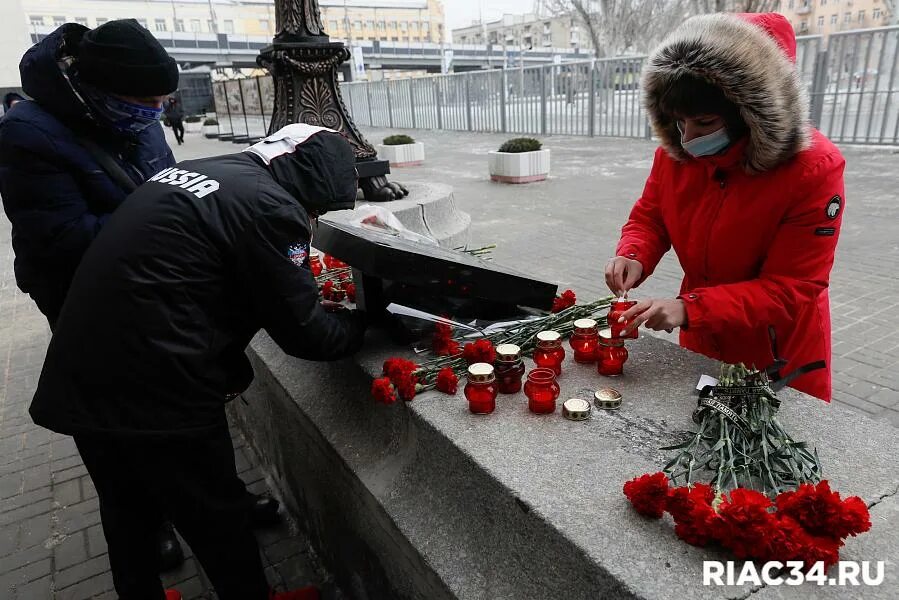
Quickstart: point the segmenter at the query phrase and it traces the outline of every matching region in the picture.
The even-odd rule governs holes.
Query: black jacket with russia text
[[[220,422],[225,401],[247,388],[254,375],[244,350],[254,335],[263,327],[287,354],[311,360],[334,360],[354,353],[361,346],[365,323],[357,311],[326,312],[319,302],[318,289],[307,262],[311,237],[309,217],[301,204],[284,189],[302,190],[320,204],[356,193],[350,146],[334,134],[314,136],[305,146],[307,172],[281,186],[260,158],[247,153],[185,162],[161,172],[131,195],[110,219],[81,262],[62,311],[30,411],[35,423],[61,433],[103,432],[133,434],[191,432]]]

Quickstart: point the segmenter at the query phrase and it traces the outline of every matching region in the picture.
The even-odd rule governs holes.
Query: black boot
[[[279,502],[275,499],[268,496],[250,494],[251,509],[251,522],[253,527],[258,528],[269,527],[274,526],[280,523],[281,519],[279,512]]]
[[[157,536],[157,548],[159,555],[160,572],[173,570],[179,567],[184,561],[184,555],[179,541],[175,534],[174,528],[170,522],[165,522],[158,531]]]

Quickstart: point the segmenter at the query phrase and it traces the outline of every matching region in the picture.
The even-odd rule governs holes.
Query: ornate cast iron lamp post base
[[[277,34],[272,45],[262,50],[256,62],[272,73],[275,89],[274,113],[269,134],[291,123],[304,123],[331,128],[342,133],[352,145],[356,156],[361,188],[367,201],[389,201],[405,197],[409,193],[402,185],[388,182],[389,162],[377,160],[377,152],[360,132],[348,113],[339,88],[336,68],[350,58],[350,52],[342,42],[331,42],[322,24],[318,0],[275,0]]]

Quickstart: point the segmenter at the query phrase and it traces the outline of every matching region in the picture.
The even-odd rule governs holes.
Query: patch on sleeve
[[[826,216],[832,220],[836,219],[839,215],[842,209],[843,200],[840,195],[835,195],[828,203],[826,209]]]
[[[303,242],[290,246],[288,249],[288,258],[298,267],[306,266],[309,255],[310,248],[308,243]]]
[[[836,232],[836,228],[817,228],[815,231],[815,235],[820,236],[835,236]]]

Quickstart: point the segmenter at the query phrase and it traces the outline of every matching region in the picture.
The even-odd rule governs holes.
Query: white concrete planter
[[[425,159],[425,154],[424,143],[417,142],[412,144],[396,145],[378,145],[377,148],[379,158],[389,161],[391,167],[409,167],[422,165]]]
[[[218,136],[219,132],[219,125],[202,125],[202,131],[203,135],[208,138],[213,138]]]
[[[539,151],[520,153],[489,152],[489,167],[491,179],[496,182],[519,184],[542,181],[546,179],[550,171],[551,153],[547,148]]]

